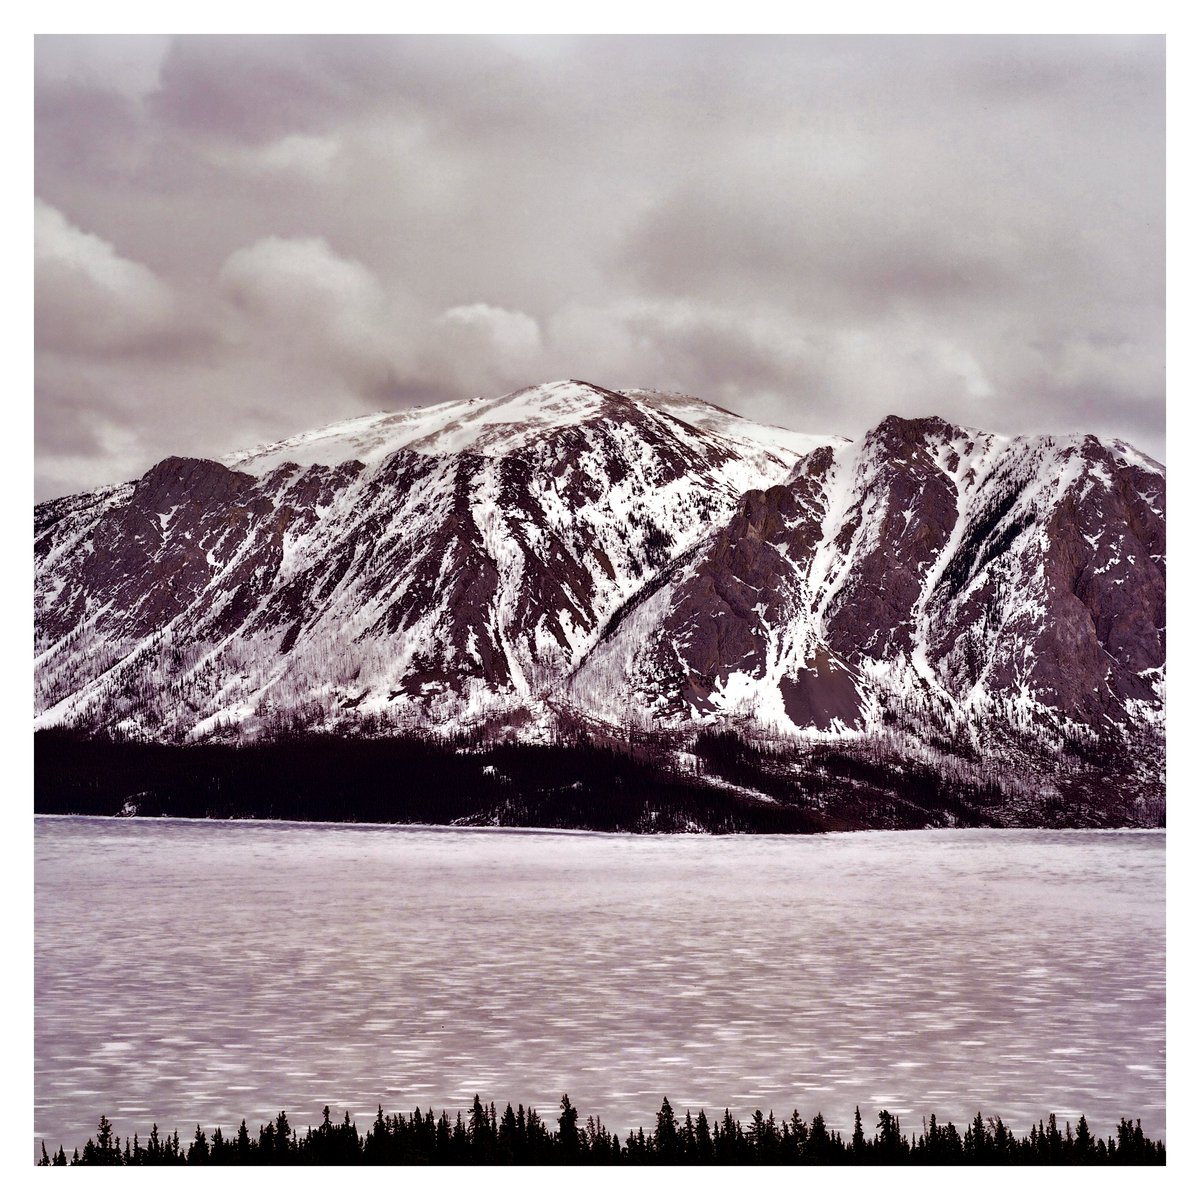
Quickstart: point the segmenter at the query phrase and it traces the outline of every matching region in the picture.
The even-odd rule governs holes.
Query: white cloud
[[[171,290],[146,266],[121,256],[109,242],[72,224],[59,210],[39,199],[35,200],[35,230],[36,330],[39,349],[66,351],[112,351],[132,348],[164,332],[173,320],[175,304]]]
[[[542,346],[542,337],[538,322],[528,314],[483,303],[451,307],[444,312],[442,319],[447,324],[475,332],[504,360],[527,360],[538,354]]]
[[[328,177],[341,150],[339,138],[305,134],[289,134],[262,147],[216,144],[208,152],[211,161],[218,167],[227,167],[258,175],[276,174],[310,179],[314,183],[324,182]]]
[[[336,255],[324,238],[286,238],[270,236],[233,252],[222,266],[219,279],[223,292],[239,306],[256,312],[291,317],[305,314],[316,315],[317,310],[360,312],[383,304],[383,290],[370,271],[362,263]]]
[[[386,353],[389,302],[387,293],[369,269],[360,262],[338,255],[323,238],[288,239],[270,236],[233,252],[220,269],[217,285],[236,315],[229,325],[236,341],[262,343],[262,353],[296,355],[319,363],[327,355],[332,363],[377,358]]]
[[[334,418],[390,404],[419,371],[418,365],[427,351],[429,316],[401,286],[385,286],[363,262],[337,253],[323,238],[284,238],[272,235],[231,253],[221,268],[217,283],[226,306],[224,325],[227,344],[240,359],[226,364],[234,379],[244,369],[240,386],[251,403],[262,404],[264,397],[292,397],[291,427],[281,427],[280,432],[297,432],[306,420],[319,421],[323,408]]]

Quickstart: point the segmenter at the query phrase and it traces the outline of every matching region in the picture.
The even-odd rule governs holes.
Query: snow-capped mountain
[[[98,724],[157,737],[194,738],[230,724],[251,734],[281,722],[317,726],[362,720],[451,728],[523,706],[544,717],[544,701],[583,658],[618,608],[712,527],[732,515],[742,493],[781,480],[804,452],[840,442],[767,429],[693,399],[649,393],[625,395],[580,382],[535,387],[495,400],[473,400],[354,420],[215,462],[171,458],[132,483],[37,508],[36,705],[39,724]]]
[[[1163,468],[1125,444],[1087,436],[1005,438],[930,420],[888,419],[856,442],[765,427],[692,397],[564,381],[488,398],[360,418],[216,461],[168,458],[135,482],[50,502],[36,508],[35,713],[37,726],[70,725],[174,741],[303,730],[456,732],[505,725],[527,740],[550,739],[566,725],[680,744],[687,731],[714,725],[800,746],[831,742],[984,771],[1072,754],[1113,774],[1118,761],[1138,794],[1161,793],[1165,544]]]

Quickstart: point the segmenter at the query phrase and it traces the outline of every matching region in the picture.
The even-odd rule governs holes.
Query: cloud
[[[83,85],[117,93],[132,99],[141,99],[156,89],[159,84],[162,62],[171,45],[170,37],[109,35],[97,37],[67,35],[53,36],[35,36],[36,69],[40,81],[57,85]]]
[[[369,391],[401,368],[406,356],[400,300],[389,294],[365,264],[336,253],[323,238],[284,238],[270,236],[233,252],[219,270],[218,287],[230,310],[225,329],[231,349],[277,365],[280,377],[290,379],[301,371],[314,380],[335,381],[354,392]]]
[[[110,243],[71,224],[61,212],[40,200],[35,200],[35,316],[37,341],[40,348],[68,352],[120,352],[146,345],[170,330],[175,317],[175,301],[170,289],[146,266],[121,256]]]
[[[784,425],[857,434],[887,413],[930,414],[1007,432],[1089,429],[1120,434],[1162,457],[1164,304],[1163,42],[1162,38],[884,37],[510,38],[187,37],[164,40],[36,39],[38,430],[97,425],[69,468],[90,481],[145,466],[169,451],[217,453],[373,408],[500,392],[541,379],[578,377],[604,384],[674,387]]]
[[[310,322],[324,319],[352,320],[367,311],[383,307],[383,291],[369,270],[359,262],[337,255],[322,237],[292,239],[270,236],[232,253],[221,268],[219,279],[223,293],[242,309],[273,320]]]
[[[215,166],[244,172],[251,175],[278,176],[306,179],[318,184],[326,184],[340,152],[339,138],[304,134],[290,134],[260,147],[249,148],[238,146],[211,149],[210,156]]]
[[[493,355],[502,362],[520,365],[534,360],[543,345],[538,321],[527,314],[483,303],[456,306],[446,310],[440,319],[447,327],[467,333],[485,354]]]

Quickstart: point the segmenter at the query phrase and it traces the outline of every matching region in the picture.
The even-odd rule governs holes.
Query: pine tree
[[[695,1162],[697,1149],[695,1128],[689,1109],[685,1113],[685,1120],[682,1133],[681,1158],[684,1162],[691,1163]]]
[[[475,1163],[485,1164],[493,1161],[491,1127],[487,1112],[482,1105],[479,1095],[475,1094],[468,1126],[468,1137],[471,1161]]]
[[[1054,1163],[1061,1162],[1063,1157],[1063,1138],[1057,1127],[1056,1114],[1050,1113],[1048,1122],[1046,1138],[1049,1154],[1049,1162]]]
[[[674,1164],[678,1163],[678,1127],[669,1100],[664,1096],[662,1105],[657,1116],[654,1137],[654,1147],[656,1151],[656,1161],[661,1164]]]
[[[284,1162],[288,1161],[292,1131],[285,1111],[280,1111],[275,1123],[275,1150],[278,1162]]]
[[[119,1149],[114,1144],[112,1127],[106,1116],[102,1115],[99,1121],[95,1151],[97,1165],[112,1165],[119,1160]]]
[[[186,1160],[191,1165],[203,1165],[209,1162],[209,1154],[207,1138],[202,1128],[197,1124],[195,1137],[186,1154]]]
[[[877,1127],[878,1131],[876,1142],[879,1148],[880,1161],[886,1165],[896,1165],[903,1161],[903,1152],[904,1142],[900,1133],[898,1120],[887,1110],[881,1110],[878,1117]]]
[[[367,1136],[364,1151],[364,1161],[371,1164],[380,1165],[389,1162],[388,1148],[389,1142],[388,1123],[383,1114],[382,1106],[378,1105],[377,1114],[370,1131]]]
[[[696,1162],[702,1165],[707,1165],[713,1162],[714,1156],[714,1149],[709,1127],[709,1123],[703,1108],[698,1115],[696,1123]]]
[[[806,1148],[806,1161],[816,1164],[827,1163],[831,1161],[830,1154],[830,1138],[822,1114],[818,1112],[811,1123]]]
[[[559,1142],[560,1155],[565,1162],[573,1162],[577,1159],[579,1150],[577,1121],[578,1115],[577,1110],[571,1105],[568,1094],[564,1093],[560,1103],[561,1112],[558,1120]]]
[[[273,1122],[268,1122],[265,1127],[260,1126],[258,1141],[258,1158],[262,1163],[271,1164],[275,1159],[275,1131]]]
[[[1075,1157],[1077,1162],[1086,1163],[1093,1161],[1095,1157],[1095,1147],[1094,1140],[1087,1124],[1085,1116],[1081,1114],[1078,1124],[1075,1141]]]
[[[235,1146],[235,1161],[240,1165],[248,1165],[251,1160],[250,1140],[245,1120],[243,1117],[238,1131]]]
[[[517,1143],[517,1119],[509,1102],[499,1124],[498,1141],[501,1162],[514,1163]]]

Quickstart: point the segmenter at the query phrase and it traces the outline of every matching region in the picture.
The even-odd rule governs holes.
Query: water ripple
[[[872,1104],[964,1123],[978,1108],[1022,1129],[1053,1110],[1106,1130],[1122,1116],[1140,1116],[1151,1136],[1164,1133],[1164,840],[1161,834],[942,831],[807,838],[642,838],[499,831],[86,819],[36,821],[35,1124],[55,1144],[82,1145],[105,1110],[126,1134],[154,1119],[164,1128],[266,1123],[282,1106],[302,1129],[325,1104],[373,1116],[375,1106],[468,1108],[474,1096],[534,1103],[551,1120],[562,1092],[616,1131],[649,1126],[665,1092],[679,1108],[817,1112],[848,1131],[855,1106]]]

